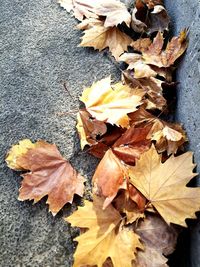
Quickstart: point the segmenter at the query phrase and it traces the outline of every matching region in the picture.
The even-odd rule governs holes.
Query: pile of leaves
[[[187,48],[187,31],[183,30],[179,35],[168,40],[167,35],[170,20],[161,0],[142,0],[130,1],[126,4],[116,0],[59,0],[60,5],[70,12],[80,21],[78,28],[84,31],[80,46],[89,47],[100,50],[107,48],[118,63],[125,62],[121,81],[113,83],[110,76],[95,82],[89,87],[85,88],[80,99],[84,104],[84,108],[79,111],[77,117],[77,128],[80,139],[81,149],[101,159],[92,179],[93,191],[92,190],[93,201],[85,201],[85,205],[81,207],[66,219],[73,226],[82,228],[82,234],[76,238],[78,244],[74,257],[74,266],[155,267],[168,266],[166,257],[174,251],[178,234],[176,225],[187,227],[185,220],[189,218],[195,218],[195,213],[200,207],[200,188],[192,188],[187,186],[190,180],[197,174],[193,172],[195,166],[192,152],[183,153],[183,146],[187,139],[185,131],[180,124],[165,121],[163,117],[170,112],[174,94],[175,86],[172,73],[175,68],[175,63]],[[56,145],[41,141],[34,143],[26,139],[13,146],[7,154],[6,161],[10,168],[19,171],[28,171],[22,174],[23,179],[19,193],[19,200],[32,200],[36,203],[45,196],[48,196],[47,202],[49,209],[54,215],[58,213],[66,203],[72,203],[75,193],[83,197],[84,187],[84,179],[59,152]]]

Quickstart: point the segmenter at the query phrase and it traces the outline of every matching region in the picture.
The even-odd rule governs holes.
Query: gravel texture
[[[88,180],[88,186],[97,161],[90,156],[80,152],[79,144],[75,128],[75,115],[79,105],[78,98],[84,86],[90,85],[93,81],[108,76],[111,72],[113,79],[118,79],[121,73],[105,53],[98,53],[90,49],[77,47],[81,33],[75,29],[76,21],[52,0],[12,0],[3,0],[0,5],[0,126],[0,193],[0,267],[67,267],[72,266],[73,256],[75,245],[72,240],[78,233],[77,229],[72,229],[62,218],[72,212],[81,201],[77,196],[73,205],[67,205],[55,218],[50,214],[44,200],[34,206],[31,202],[19,202],[17,198],[21,177],[6,167],[4,161],[5,155],[11,145],[17,143],[20,139],[29,138],[34,141],[38,139],[42,139],[56,143],[62,153]],[[182,122],[188,133],[190,141],[190,147],[195,153],[196,162],[200,164],[200,124],[199,111],[200,95],[199,91],[200,77],[200,51],[199,46],[200,30],[199,26],[200,16],[198,0],[177,0],[175,5],[173,0],[167,0],[166,4],[175,26],[174,31],[177,32],[184,27],[190,27],[190,45],[177,74],[177,78],[181,83],[178,90],[177,120]],[[177,262],[174,266],[200,267],[200,255],[198,251],[200,244],[199,225],[192,226],[191,235],[187,234],[188,239],[182,241],[183,251],[190,239],[190,252],[183,263]],[[64,80],[69,91],[66,91],[63,86]]]

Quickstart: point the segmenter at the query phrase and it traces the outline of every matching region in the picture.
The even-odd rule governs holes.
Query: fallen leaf
[[[77,19],[81,21],[85,18],[97,18],[101,16],[105,17],[104,27],[112,27],[122,23],[125,22],[127,26],[130,26],[131,18],[131,16],[126,7],[125,4],[119,1],[115,0],[100,0],[96,1],[90,0],[59,0],[58,3],[69,12],[73,10],[73,14]]]
[[[74,170],[70,163],[61,156],[56,146],[43,141],[37,141],[35,148],[29,149],[27,153],[18,157],[17,164],[26,170],[30,170],[30,172],[22,175],[23,179],[19,193],[19,200],[23,201],[26,200],[34,200],[34,204],[35,203],[42,199],[44,196],[48,195],[47,205],[49,203],[49,210],[55,215],[67,202],[71,203],[73,200],[74,194],[83,195],[84,185],[84,178]]]
[[[111,149],[105,153],[105,154],[103,158],[100,162],[94,174],[93,179],[94,193],[98,195],[103,196],[106,198],[103,206],[104,209],[110,204],[117,194],[120,188],[127,188],[126,181],[128,177],[127,171],[125,166],[113,153]]]
[[[83,24],[81,24],[80,28],[86,27],[85,25],[88,27],[84,32],[84,35],[80,44],[80,46],[85,47],[92,47],[101,51],[105,49],[106,48],[110,49],[109,50],[115,58],[116,59],[118,59],[120,55],[126,51],[127,51],[128,47],[132,41],[132,39],[127,35],[121,31],[116,27],[105,27],[103,21],[95,21],[93,20],[91,24],[87,25],[90,21],[88,19],[88,23],[87,22],[83,27]]]
[[[149,1],[137,0],[133,9],[132,14],[132,21],[131,26],[134,31],[139,32],[145,32],[149,34],[159,31],[163,32],[168,29],[168,27],[170,20],[166,10],[163,5],[161,1]]]
[[[162,49],[164,41],[163,36],[159,31],[158,33],[149,49],[144,52],[142,56],[146,64],[150,64],[161,68],[162,67],[169,67],[174,64],[174,63],[185,51],[187,47],[188,42],[187,41],[187,31],[183,30],[179,35],[178,37],[173,37],[168,43],[166,49]]]
[[[19,141],[19,144],[12,146],[12,147],[7,154],[6,158],[6,162],[9,168],[19,171],[24,170],[24,169],[20,164],[18,161],[18,158],[24,155],[28,152],[28,150],[35,147],[36,145],[32,143],[29,139],[26,139]]]
[[[94,156],[98,158],[103,158],[103,157],[108,149],[110,149],[116,141],[118,139],[119,139],[123,132],[124,134],[125,130],[125,129],[118,127],[114,125],[106,124],[108,129],[106,134],[105,134],[99,139],[97,144],[92,145],[87,151]]]
[[[122,61],[128,64],[128,70],[133,70],[134,68],[134,78],[138,79],[139,78],[152,77],[156,77],[157,75],[157,73],[150,67],[152,66],[147,65],[140,54],[134,53],[124,53],[119,57],[119,61]]]
[[[148,125],[141,127],[136,128],[138,127],[133,126],[126,130],[126,132],[117,140],[113,146],[113,153],[121,160],[128,164],[134,164],[136,159],[138,159],[143,152],[148,150],[149,149],[151,145],[151,140],[146,136],[148,136],[151,129],[152,125]]]
[[[96,4],[95,13],[99,15],[99,16],[103,16],[106,17],[104,24],[105,27],[112,27],[122,23],[125,22],[128,27],[130,26],[131,20],[131,16],[126,7],[125,4],[119,1],[115,0],[101,0],[99,1],[92,1],[97,3]]]
[[[143,90],[130,88],[128,85],[124,85],[120,82],[111,86],[111,77],[106,78],[101,80],[95,83],[90,87],[89,87],[84,90],[80,100],[85,103],[86,108],[89,113],[95,118],[100,121],[102,121],[126,128],[129,126],[129,117],[126,115],[131,112],[136,111],[138,106],[142,103],[141,101],[144,94]]]
[[[140,109],[135,112],[128,115],[131,119],[131,121],[132,127],[136,126],[139,127],[143,126],[143,124],[151,125],[151,129],[148,134],[147,139],[149,139],[153,141],[155,141],[155,145],[158,152],[161,153],[165,151],[167,151],[167,155],[174,154],[182,147],[182,146],[187,140],[186,134],[182,127],[179,124],[175,123],[169,123],[162,120],[154,116],[142,108],[138,108]]]
[[[175,62],[185,51],[187,47],[187,41],[186,37],[187,33],[186,30],[183,30],[178,37],[173,37],[170,42],[168,42],[166,49],[163,49],[164,41],[163,34],[159,31],[152,43],[147,50],[142,51],[141,50],[142,54],[134,53],[124,53],[119,57],[119,61],[124,61],[129,65],[128,70],[134,70],[134,74],[133,72],[134,78],[140,79],[138,78],[145,78],[156,77],[157,74],[166,78],[168,77],[168,70]]]
[[[80,110],[78,114],[77,115],[77,125],[76,127],[79,134],[81,146],[82,151],[86,145],[90,145],[89,146],[93,145],[97,143],[97,136],[101,136],[105,134],[107,130],[107,127],[105,123],[92,118],[92,116],[85,110]]]
[[[110,258],[112,262],[114,267],[131,267],[131,262],[136,258],[137,248],[143,249],[143,246],[141,244],[137,235],[127,227],[120,227],[120,222],[122,219],[118,211],[114,209],[111,205],[104,210],[102,208],[104,200],[100,198],[94,197],[94,203],[86,201],[84,207],[79,208],[76,212],[66,219],[73,226],[90,229],[75,240],[79,242],[74,257],[75,259],[73,267],[78,267],[86,265],[93,266],[93,265],[101,267],[106,260],[106,259]]]
[[[160,5],[156,5],[153,10],[153,11],[149,13],[149,18],[150,24],[147,32],[150,34],[156,32],[164,32],[165,30],[168,31],[168,27],[169,25],[170,19],[165,8],[164,7]]]
[[[171,254],[175,249],[178,233],[176,229],[166,224],[160,216],[156,214],[148,213],[144,220],[140,220],[134,230],[140,237],[145,247],[144,251],[138,251],[137,258],[133,267],[161,267],[168,266],[167,263],[168,259],[163,255],[167,256]]]
[[[133,42],[129,45],[134,48],[134,50],[141,52],[143,52],[147,50],[148,50],[149,46],[153,43],[152,42],[150,38],[142,38],[138,39],[135,41],[131,41]]]
[[[122,79],[124,83],[129,84],[129,86],[142,88],[146,93],[145,96],[146,100],[143,100],[143,103],[145,103],[147,109],[151,110],[152,109],[156,109],[163,110],[165,109],[167,105],[167,101],[166,100],[163,96],[163,91],[162,84],[163,86],[163,81],[153,77],[144,78],[140,78],[140,79],[134,77],[135,75],[132,71],[126,70],[127,71],[123,71],[123,74]]]
[[[195,218],[195,212],[199,210],[200,204],[200,188],[191,188],[186,186],[191,179],[192,178],[197,175],[193,170],[195,166],[192,159],[193,155],[191,152],[188,152],[176,157],[172,156],[162,164],[161,157],[157,152],[153,145],[149,150],[141,155],[140,159],[136,161],[136,166],[133,167],[129,167],[129,171],[130,181],[142,194],[145,197],[149,200],[149,204],[153,205],[158,212],[168,224],[172,223],[186,226],[185,219],[188,218]]]
[[[61,6],[62,7],[67,10],[67,12],[73,11],[73,15],[76,16],[74,17],[81,21],[86,17],[87,18],[98,18],[98,16],[94,11],[94,5],[91,0],[58,0],[58,2]]]
[[[154,8],[156,5],[163,5],[163,0],[143,0],[143,1],[148,7],[150,9]]]
[[[145,217],[144,210],[144,205],[146,204],[146,200],[135,188],[134,197],[138,198],[135,200],[137,201],[139,200],[141,206],[142,203],[142,207],[141,211],[140,209],[136,203],[136,202],[131,199],[130,196],[129,192],[126,190],[121,190],[121,191],[118,196],[114,199],[113,203],[112,203],[116,209],[120,212],[120,213],[124,218],[124,213],[126,216],[126,224],[131,224],[134,222],[139,220],[140,219]],[[131,184],[130,186],[133,188],[134,188]],[[140,197],[140,201],[139,199]]]

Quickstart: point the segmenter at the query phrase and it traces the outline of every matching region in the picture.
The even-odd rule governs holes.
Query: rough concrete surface
[[[67,205],[55,218],[50,214],[44,200],[34,206],[31,202],[19,202],[17,198],[20,179],[19,175],[7,168],[4,161],[6,152],[12,144],[17,143],[20,139],[29,138],[34,141],[38,139],[42,139],[56,143],[65,157],[69,159],[76,168],[90,180],[97,162],[91,157],[80,152],[78,140],[75,128],[75,114],[79,105],[78,99],[83,87],[89,85],[95,80],[105,77],[111,73],[114,79],[120,78],[120,74],[115,65],[102,53],[98,53],[90,49],[78,48],[79,40],[81,33],[75,29],[76,21],[52,0],[12,0],[14,1],[5,0],[0,3],[0,139],[0,251],[0,267],[64,267],[72,266],[73,256],[75,245],[72,240],[77,234],[77,230],[73,230],[68,224],[63,221],[62,216],[70,214],[81,200],[77,197],[73,206]],[[199,123],[200,125],[199,110],[200,96],[199,89],[200,79],[199,20],[199,0],[177,0],[175,5],[173,0],[167,0],[166,4],[177,32],[184,27],[190,27],[190,45],[176,77],[181,81],[178,95],[177,120],[183,122],[190,139],[190,148],[195,151],[196,162],[200,164]],[[195,267],[200,266],[200,244],[199,225],[194,227],[191,236],[191,251],[187,255],[187,260],[183,263],[177,262],[174,267],[184,266]],[[62,84],[63,80],[67,80],[67,87],[70,92],[71,96],[64,90]],[[61,116],[61,112],[71,112],[67,115]],[[185,242],[181,245],[185,248]]]

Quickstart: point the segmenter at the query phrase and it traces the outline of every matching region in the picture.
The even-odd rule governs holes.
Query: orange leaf
[[[151,140],[147,137],[152,127],[152,124],[141,127],[138,127],[132,126],[117,140],[113,146],[113,153],[119,158],[128,164],[133,164],[135,163],[135,159],[139,158],[142,153],[147,150],[148,150],[151,144]]]
[[[105,208],[110,204],[117,194],[118,190],[121,188],[126,188],[126,184],[127,174],[126,168],[122,163],[113,153],[111,149],[110,148],[105,154],[103,158],[98,165],[93,177],[94,191],[95,193],[103,196],[106,197],[103,208]]]

